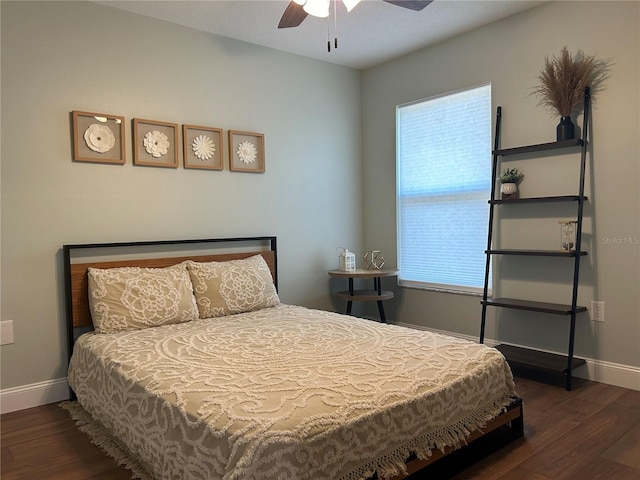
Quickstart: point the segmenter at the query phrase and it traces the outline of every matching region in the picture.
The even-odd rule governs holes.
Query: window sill
[[[398,286],[404,288],[415,290],[423,290],[427,291],[451,294],[458,295],[470,296],[482,298],[483,296],[483,289],[469,290],[457,289],[451,286],[442,286],[423,284],[422,285],[414,283],[406,284],[408,283],[400,283],[399,281]],[[488,292],[488,297],[491,297],[491,291]]]

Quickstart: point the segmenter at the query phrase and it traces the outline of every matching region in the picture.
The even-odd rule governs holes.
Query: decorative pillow
[[[153,268],[127,267],[106,269],[88,268],[89,305],[95,330],[101,333],[111,333],[119,331],[140,329],[168,324],[179,323],[198,319],[198,311],[189,274],[185,262],[166,268]]]
[[[267,307],[278,305],[280,301],[274,285],[269,267],[261,255],[256,255],[249,258],[222,262],[211,262],[201,263],[190,261],[186,263],[193,285],[200,318],[209,318],[257,310]]]

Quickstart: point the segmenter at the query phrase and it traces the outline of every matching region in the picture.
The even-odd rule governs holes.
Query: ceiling
[[[536,6],[549,0],[435,0],[422,11],[417,12],[377,0],[365,0],[348,14],[342,3],[337,1],[335,18],[325,19],[308,16],[297,28],[277,29],[278,22],[288,4],[288,0],[199,0],[95,0],[98,3],[216,34],[357,69],[365,69]],[[327,52],[327,39],[338,38],[338,48]]]

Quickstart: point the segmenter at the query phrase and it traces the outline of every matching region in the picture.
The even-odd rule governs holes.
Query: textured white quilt
[[[402,472],[405,459],[411,451],[426,459],[433,449],[460,445],[471,430],[479,428],[503,409],[515,394],[511,373],[502,355],[492,348],[458,339],[317,310],[285,305],[252,312],[167,326],[109,334],[86,333],[77,341],[69,370],[69,381],[81,405],[159,479],[302,479],[351,480],[365,478],[376,472],[383,477]]]

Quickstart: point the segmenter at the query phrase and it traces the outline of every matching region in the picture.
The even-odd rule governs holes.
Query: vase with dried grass
[[[538,105],[545,107],[562,118],[556,129],[556,136],[558,141],[571,139],[575,138],[575,129],[571,117],[582,105],[585,89],[589,88],[592,96],[601,86],[603,82],[607,77],[607,72],[610,64],[610,60],[596,60],[595,56],[587,56],[579,49],[575,55],[571,54],[565,45],[561,50],[558,56],[554,56],[550,59],[545,57],[544,67],[537,77],[540,83],[534,87],[532,93],[538,97]]]

